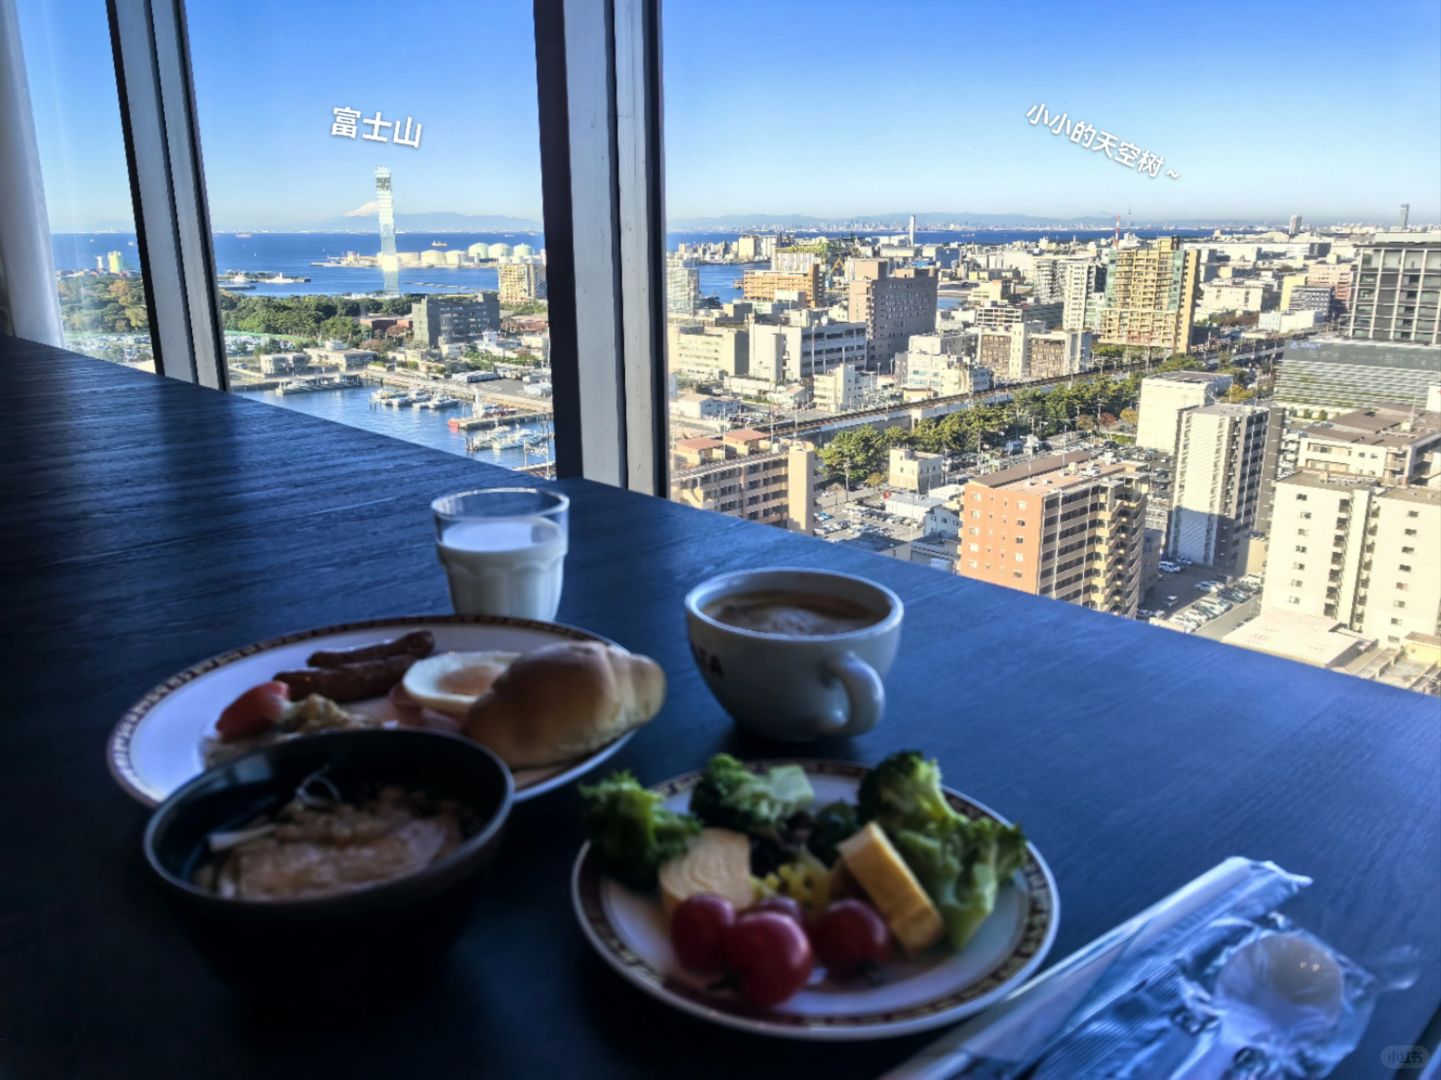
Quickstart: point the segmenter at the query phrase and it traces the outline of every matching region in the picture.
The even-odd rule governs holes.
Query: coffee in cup
[[[885,698],[883,681],[898,647],[904,605],[892,591],[866,579],[838,573],[795,568],[777,568],[720,575],[691,590],[684,602],[692,652],[710,690],[739,725],[775,739],[801,741],[829,735],[855,735],[871,729],[883,715]]]

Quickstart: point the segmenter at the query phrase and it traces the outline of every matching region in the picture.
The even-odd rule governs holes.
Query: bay
[[[527,455],[520,447],[496,451],[488,446],[473,452],[466,451],[466,433],[451,430],[448,425],[449,418],[470,415],[469,407],[441,411],[374,405],[370,399],[373,387],[364,387],[282,395],[269,391],[245,391],[246,396],[258,401],[489,463],[513,469],[543,462],[534,450]],[[548,430],[548,425],[529,423],[520,426],[529,435],[537,435]],[[549,440],[548,461],[554,458],[553,440]]]

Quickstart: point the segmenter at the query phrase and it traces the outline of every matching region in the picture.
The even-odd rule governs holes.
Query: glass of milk
[[[550,621],[557,612],[563,581],[563,565],[568,545],[568,497],[543,489],[499,487],[464,491],[443,496],[432,502],[439,558],[447,573],[453,606],[458,614],[508,616]]]

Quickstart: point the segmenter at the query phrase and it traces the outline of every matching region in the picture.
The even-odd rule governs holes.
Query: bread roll
[[[576,642],[543,647],[520,656],[470,708],[462,725],[467,736],[491,749],[513,769],[547,766],[581,757],[654,718],[666,695],[664,671],[651,659],[598,643]]]

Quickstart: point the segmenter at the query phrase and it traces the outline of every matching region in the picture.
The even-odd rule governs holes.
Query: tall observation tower
[[[384,276],[384,295],[389,296],[398,296],[398,259],[395,242],[395,223],[390,170],[382,165],[376,169],[376,199],[379,217],[381,248],[378,261]]]

